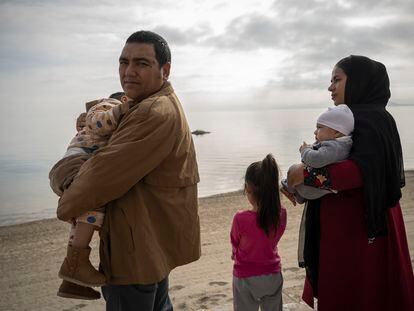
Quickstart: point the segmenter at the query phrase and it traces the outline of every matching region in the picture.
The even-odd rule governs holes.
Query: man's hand
[[[303,169],[304,171],[304,166],[301,162],[300,164],[295,164],[290,167],[287,174],[288,186],[289,188],[293,188],[298,185],[303,183],[304,181],[304,174]]]
[[[86,123],[86,113],[84,112],[85,113],[81,113],[77,119],[76,124],[76,129],[78,132],[82,130],[85,127]]]
[[[281,187],[280,190],[281,193],[286,196],[289,201],[290,201],[295,207],[297,203],[293,194],[288,192],[284,187]]]

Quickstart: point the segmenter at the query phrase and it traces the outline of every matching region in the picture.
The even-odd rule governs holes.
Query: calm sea
[[[193,136],[197,152],[201,181],[199,185],[199,193],[200,197],[241,189],[243,182],[243,176],[246,168],[251,162],[260,160],[270,153],[274,155],[281,169],[281,173],[285,174],[289,165],[299,161],[299,154],[298,149],[302,141],[313,142],[314,137],[313,133],[317,117],[325,108],[309,109],[287,109],[248,111],[234,111],[192,112],[187,114],[188,120],[192,130],[198,129],[212,132],[202,136]],[[57,198],[49,188],[47,175],[50,168],[60,157],[64,151],[67,142],[60,139],[61,148],[42,148],[43,152],[32,155],[26,153],[24,157],[17,155],[0,153],[0,226],[25,222],[41,219],[55,217]],[[414,169],[414,138],[412,134],[412,116],[414,116],[414,106],[394,106],[389,109],[394,116],[397,122],[404,150],[405,169]],[[54,145],[57,140],[52,141]]]

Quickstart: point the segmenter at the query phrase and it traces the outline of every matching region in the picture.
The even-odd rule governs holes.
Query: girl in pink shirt
[[[281,271],[281,260],[278,252],[277,245],[286,228],[286,209],[280,204],[279,189],[279,173],[277,164],[272,155],[268,154],[264,160],[252,163],[246,170],[245,179],[245,192],[252,209],[237,212],[233,219],[231,232],[232,258],[234,262],[233,275],[233,302],[235,311],[257,311],[260,305],[261,311],[270,310],[282,310],[282,291],[283,279]]]

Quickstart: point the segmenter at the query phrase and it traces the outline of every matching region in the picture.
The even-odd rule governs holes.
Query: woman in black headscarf
[[[308,201],[306,212],[305,244],[303,253],[306,276],[303,298],[309,305],[313,306],[313,297],[318,297],[318,310],[414,310],[414,278],[400,205],[401,189],[405,184],[401,145],[397,128],[393,117],[387,112],[386,108],[390,95],[388,74],[384,65],[366,57],[352,55],[339,61],[334,68],[329,89],[335,105],[347,104],[354,114],[355,126],[353,134],[353,144],[349,160],[334,164],[319,170],[306,171],[301,165],[292,166],[288,174],[289,185],[293,186],[302,182],[307,185],[318,187],[330,187],[339,193],[330,194],[318,200]]]

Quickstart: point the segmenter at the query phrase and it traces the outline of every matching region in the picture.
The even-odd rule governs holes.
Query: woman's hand
[[[298,185],[303,183],[304,181],[304,175],[303,170],[304,172],[304,167],[303,163],[299,163],[301,164],[295,164],[290,167],[287,174],[288,186],[291,188],[293,188]]]
[[[293,194],[288,192],[285,188],[281,187],[280,190],[281,193],[286,196],[287,200],[288,199],[295,207],[297,203]]]

